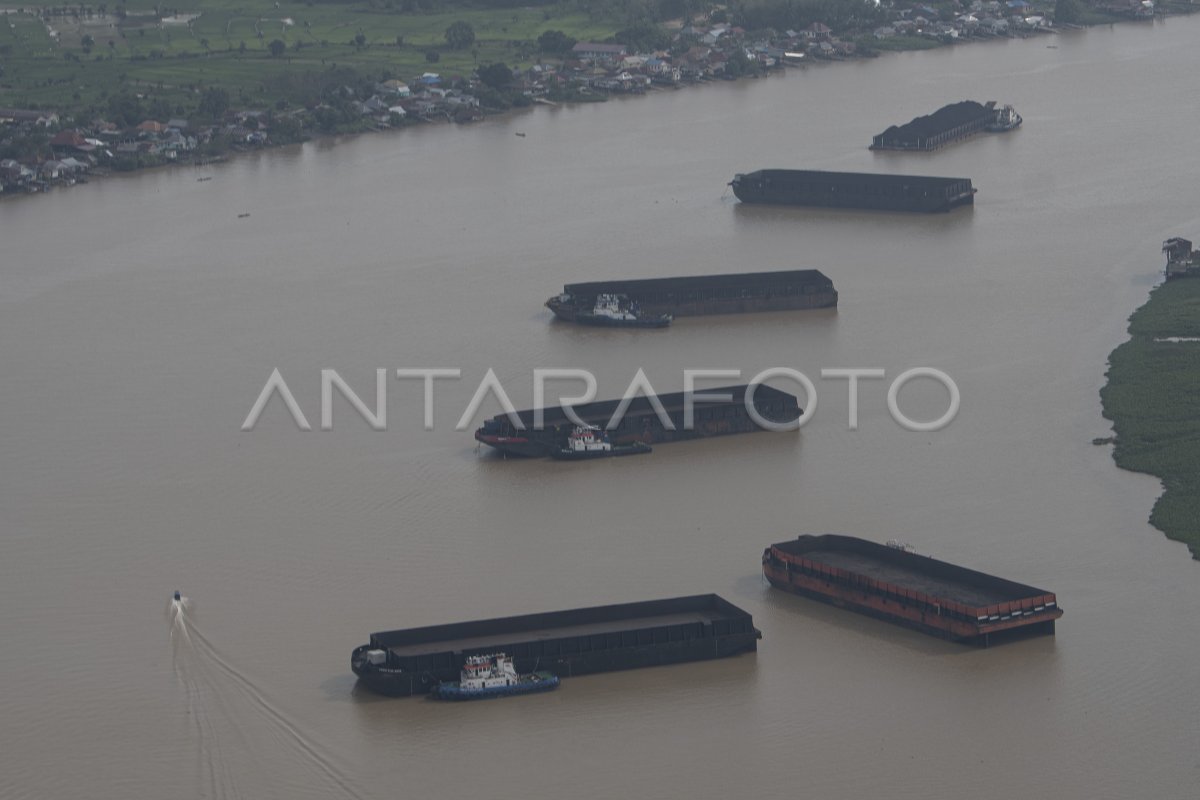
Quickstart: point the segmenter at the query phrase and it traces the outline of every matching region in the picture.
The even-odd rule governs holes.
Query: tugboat
[[[1023,120],[1021,116],[1017,113],[1012,105],[1006,105],[995,111],[995,120],[986,126],[986,130],[990,132],[1004,132],[1012,130],[1020,126]]]
[[[567,439],[565,447],[551,451],[551,457],[561,460],[581,460],[650,453],[652,449],[651,445],[639,441],[623,444],[614,445],[606,432],[591,426],[576,426]]]
[[[432,698],[444,700],[460,700],[481,699],[549,691],[558,687],[560,679],[550,672],[536,672],[520,675],[516,671],[511,658],[502,653],[468,656],[462,668],[459,682],[441,682],[431,692]]]
[[[598,294],[593,309],[589,312],[578,313],[574,320],[581,324],[605,327],[658,328],[667,327],[674,318],[668,314],[646,317],[641,316],[638,304],[630,301],[626,295],[618,294]]]

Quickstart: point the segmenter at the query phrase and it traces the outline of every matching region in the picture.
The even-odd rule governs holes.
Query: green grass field
[[[409,80],[429,70],[446,76],[469,75],[477,65],[501,61],[512,66],[533,64],[537,59],[536,37],[546,30],[559,30],[579,40],[610,37],[617,26],[552,6],[497,10],[468,9],[445,12],[407,12],[359,3],[335,4],[246,0],[192,0],[177,7],[178,16],[158,19],[149,0],[130,0],[123,20],[111,4],[106,15],[54,16],[48,24],[58,35],[53,39],[44,23],[31,13],[0,14],[0,106],[51,107],[66,111],[103,107],[105,99],[126,89],[185,107],[194,106],[200,89],[217,86],[228,89],[239,106],[252,107],[299,99],[288,95],[288,87],[303,87],[314,73],[347,67],[370,77]],[[462,20],[471,25],[477,38],[473,46],[456,50],[449,48],[443,34],[451,23]],[[287,45],[284,54],[273,58],[267,46],[276,39]],[[22,4],[25,9],[61,6],[40,0]],[[430,64],[425,57],[430,50],[438,51],[439,61]]]
[[[1200,337],[1200,279],[1180,279],[1163,284],[1152,292],[1150,300],[1131,316],[1129,328],[1132,338],[1111,353],[1107,385],[1101,392],[1105,418],[1111,419],[1116,435],[1114,458],[1119,467],[1158,476],[1166,489],[1151,511],[1150,522],[1170,537],[1187,543],[1194,557],[1200,560],[1200,342],[1167,342],[1154,340],[1170,337]]]

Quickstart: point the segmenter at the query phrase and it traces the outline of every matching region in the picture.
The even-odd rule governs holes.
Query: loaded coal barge
[[[983,131],[1004,131],[1013,129],[1020,124],[1020,117],[1010,105],[997,110],[995,100],[983,104],[973,101],[963,101],[944,106],[931,114],[918,117],[903,125],[894,125],[874,137],[869,149],[875,150],[928,151],[971,137]]]
[[[375,633],[352,653],[351,666],[361,683],[377,693],[393,696],[424,694],[443,683],[458,680],[469,658],[502,651],[510,657],[517,673],[547,672],[561,678],[594,673],[718,658],[756,651],[761,634],[754,626],[752,615],[714,594],[707,594]]]
[[[975,191],[969,178],[963,178],[864,173],[831,172],[804,170],[766,169],[736,175],[730,185],[739,200],[746,203],[934,213],[948,211],[956,207],[973,204]]]
[[[768,272],[576,283],[565,285],[562,293],[550,298],[545,304],[559,320],[594,325],[595,309],[601,306],[604,298],[616,296],[624,298],[639,309],[642,317],[656,318],[825,308],[837,306],[838,295],[830,279],[817,270],[790,270]]]
[[[746,404],[749,384],[702,390],[689,398],[685,392],[657,395],[653,398],[634,396],[618,421],[612,418],[624,400],[608,400],[572,406],[569,410],[579,419],[572,419],[563,407],[541,408],[541,424],[537,419],[539,409],[516,411],[519,427],[504,413],[487,420],[474,433],[476,440],[507,455],[530,457],[545,457],[566,448],[569,437],[581,420],[585,425],[604,429],[613,445],[627,445],[637,441],[648,444],[760,431],[764,429],[750,414]],[[773,426],[794,423],[802,413],[796,396],[766,385],[757,385],[753,387],[752,404],[758,415]],[[672,427],[667,427],[656,411],[655,403],[660,404]],[[729,399],[718,401],[704,400],[705,395],[724,395]],[[686,416],[688,400],[692,406],[693,417],[689,426]]]
[[[952,640],[984,646],[1018,634],[1054,634],[1055,620],[1063,614],[1053,593],[916,554],[894,543],[890,546],[848,536],[832,535],[806,536],[769,546],[762,555],[763,571],[771,586]]]

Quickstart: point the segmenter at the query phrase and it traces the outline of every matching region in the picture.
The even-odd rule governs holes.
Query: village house
[[[1003,36],[1008,34],[1008,22],[1002,19],[992,18],[988,17],[980,20],[978,30],[982,33],[994,36]]]
[[[60,160],[61,169],[65,175],[77,177],[89,171],[91,165],[87,162],[79,160],[73,157],[68,157]]]
[[[0,184],[9,187],[23,187],[32,183],[35,178],[35,171],[13,159],[0,160]]]
[[[408,84],[398,79],[389,79],[376,85],[376,90],[381,94],[394,97],[407,97],[411,95],[411,90]]]
[[[59,116],[55,111],[33,110],[0,107],[0,124],[31,124],[40,127],[51,127],[59,124]]]
[[[832,29],[820,22],[814,22],[803,31],[802,35],[805,39],[815,42],[828,41],[832,33]]]
[[[625,45],[615,44],[605,44],[585,42],[578,42],[572,49],[572,55],[576,58],[584,61],[607,62],[618,62],[628,53]]]
[[[77,152],[85,152],[95,149],[79,131],[73,129],[60,131],[51,138],[49,145],[56,153]]]
[[[715,45],[720,39],[728,34],[729,30],[728,26],[722,25],[717,25],[710,29],[700,37],[700,43],[708,45]]]
[[[679,83],[682,78],[682,71],[665,58],[651,57],[643,65],[643,69],[651,78],[655,82],[671,84]]]

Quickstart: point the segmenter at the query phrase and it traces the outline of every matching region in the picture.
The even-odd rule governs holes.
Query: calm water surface
[[[546,109],[465,128],[428,128],[254,154],[212,168],[153,171],[0,205],[0,797],[15,798],[576,797],[1194,798],[1199,778],[1200,565],[1145,523],[1158,483],[1112,467],[1098,401],[1107,353],[1124,338],[1124,321],[1158,279],[1160,241],[1200,233],[1200,111],[1186,88],[1200,69],[1200,17],[881,58],[589,107]],[[373,630],[713,591],[752,612],[765,637],[754,657],[573,679],[551,695],[462,707],[377,698],[355,689],[348,653]],[[485,370],[494,368],[519,407],[531,404],[534,368],[581,367],[597,373],[602,397],[618,395],[640,367],[662,392],[681,389],[683,368],[763,369],[796,367],[816,379],[820,409],[804,431],[665,446],[647,458],[574,465],[496,460],[454,428]],[[922,552],[1055,591],[1066,611],[1057,637],[971,650],[769,590],[759,575],[761,548],[804,532],[907,539]],[[597,331],[554,325],[540,303],[569,280],[819,267],[842,291],[838,311],[682,320],[664,332]],[[979,190],[975,208],[935,217],[741,207],[725,186],[735,173],[774,166],[971,176]],[[464,380],[438,382],[434,431],[423,431],[419,382],[388,383],[388,431],[374,432],[339,400],[332,431],[299,432],[276,400],[249,434],[238,430],[272,368],[280,369],[315,428],[320,420],[320,369],[335,368],[367,397],[377,368],[459,367]],[[883,382],[863,382],[859,430],[846,430],[846,383],[817,379],[821,368],[945,369],[962,388],[962,413],[945,431],[913,434],[889,420]],[[870,136],[889,125],[963,98],[1014,103],[1026,124],[1011,135],[982,136],[930,156],[869,153]],[[945,391],[915,382],[900,395],[910,416],[933,418],[945,408]],[[177,587],[192,600],[180,619],[169,616],[167,599]]]

